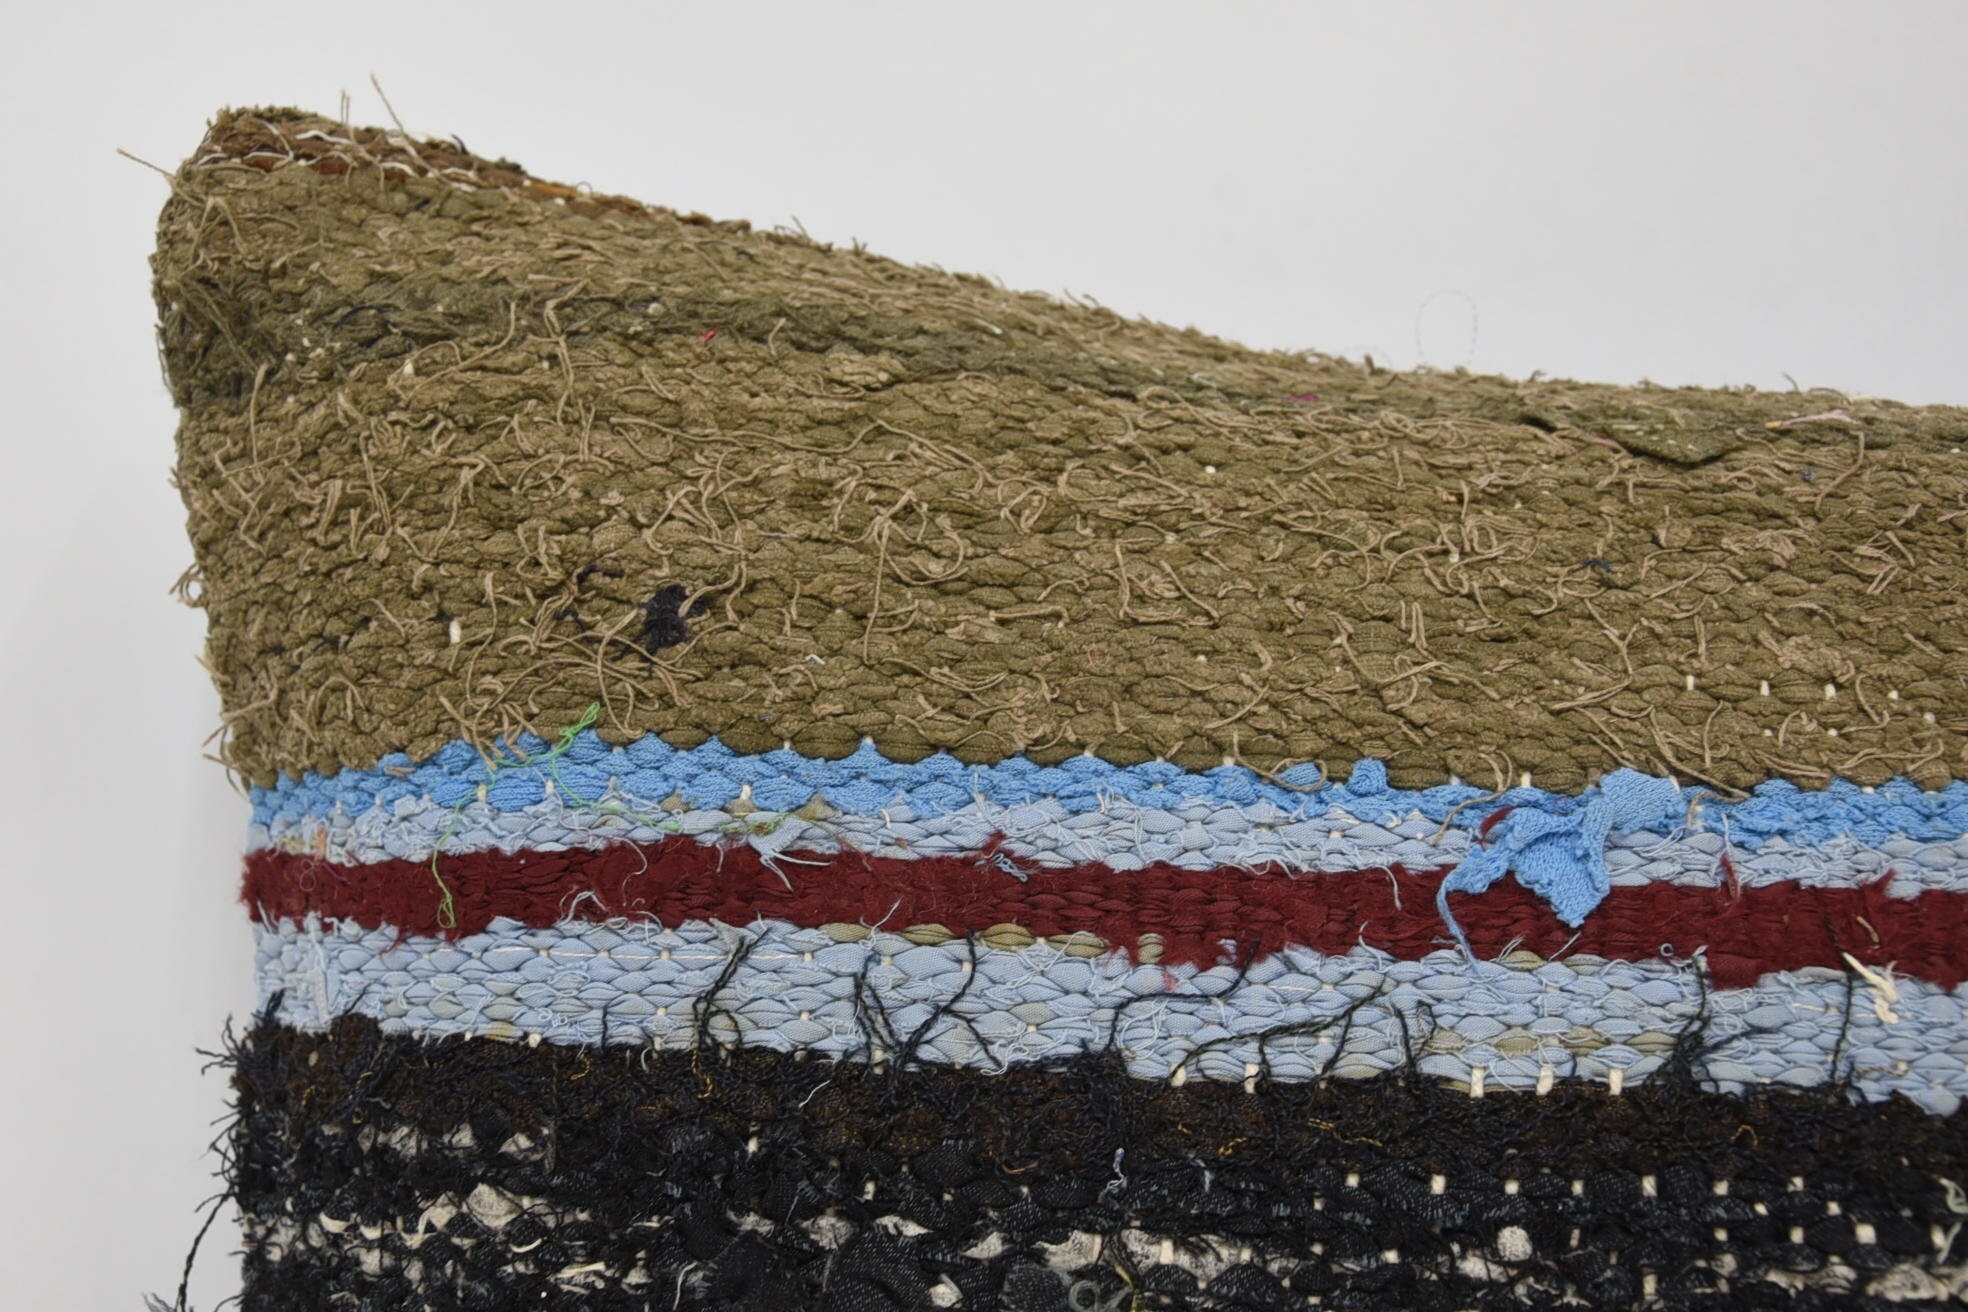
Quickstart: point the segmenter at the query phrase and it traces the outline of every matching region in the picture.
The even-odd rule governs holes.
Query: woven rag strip
[[[857,925],[804,928],[769,920],[741,928],[699,920],[656,931],[569,924],[536,929],[503,920],[455,940],[403,934],[398,928],[282,921],[258,932],[260,990],[283,1022],[317,1030],[348,1011],[376,1018],[392,1033],[537,1037],[551,1042],[695,1045],[704,1026],[725,1041],[828,1056],[934,1061],[987,1070],[1113,1049],[1137,1078],[1167,1079],[1179,1068],[1210,1079],[1372,1077],[1417,1061],[1420,1073],[1460,1082],[1528,1089],[1557,1075],[1644,1078],[1698,1016],[1706,1017],[1713,1053],[1704,1075],[1735,1091],[1772,1083],[1808,1086],[1847,1080],[1868,1098],[1900,1094],[1941,1113],[1955,1110],[1968,1090],[1968,989],[1900,979],[1880,1006],[1836,972],[1775,972],[1744,988],[1707,990],[1698,972],[1669,963],[1513,955],[1504,962],[1469,963],[1451,950],[1402,961],[1365,948],[1334,956],[1292,947],[1245,966],[1148,965],[1041,941],[998,949],[972,942],[924,943]]]
[[[1800,411],[1796,397],[1407,374],[1245,348],[875,257],[544,182],[460,148],[273,110],[223,114],[173,182],[154,267],[208,658],[224,704],[223,757],[251,787],[243,900],[254,921],[261,1013],[228,1052],[239,1102],[226,1160],[245,1230],[246,1308],[1133,1312],[1137,1309],[1894,1308],[1956,1306],[1968,1274],[1968,556],[1968,415],[1850,397]]]
[[[839,814],[929,820],[984,804],[1006,807],[1046,803],[1073,817],[1107,810],[1117,803],[1181,814],[1190,806],[1266,808],[1280,820],[1313,820],[1330,815],[1370,819],[1411,814],[1466,834],[1507,808],[1564,814],[1578,805],[1579,795],[1529,787],[1493,791],[1452,781],[1414,790],[1390,787],[1386,767],[1374,759],[1354,762],[1344,783],[1304,764],[1270,774],[1233,764],[1196,772],[1162,760],[1124,767],[1087,752],[1049,767],[1019,756],[977,766],[940,753],[910,763],[889,758],[870,742],[836,761],[782,749],[756,754],[736,752],[715,741],[680,750],[653,733],[616,746],[588,729],[568,736],[564,749],[530,734],[494,741],[484,753],[455,740],[421,761],[399,753],[369,765],[283,778],[251,793],[257,825],[294,825],[335,812],[357,815],[422,799],[445,808],[476,802],[515,812],[545,801],[578,808],[581,799],[612,798],[630,810],[654,811],[673,801],[693,810],[726,810],[739,801],[758,811],[791,813],[816,802]],[[1771,841],[1814,845],[1849,838],[1874,847],[1900,837],[1949,843],[1968,833],[1968,782],[1956,780],[1929,791],[1897,778],[1875,788],[1839,779],[1810,790],[1775,778],[1732,800],[1694,784],[1681,791],[1687,816],[1704,830],[1726,833],[1735,846],[1752,851]]]
[[[1454,875],[1393,869],[1301,872],[1149,865],[1123,871],[1091,864],[1062,867],[1024,866],[999,848],[946,857],[894,858],[759,850],[684,839],[559,851],[486,852],[439,859],[440,876],[426,859],[339,867],[310,856],[259,852],[248,858],[243,901],[261,918],[320,916],[429,934],[476,932],[498,918],[544,928],[572,916],[672,924],[694,919],[740,924],[767,917],[804,925],[840,923],[887,926],[929,941],[1016,926],[1039,938],[1064,937],[1123,948],[1142,961],[1202,964],[1258,958],[1295,944],[1339,953],[1358,943],[1412,959],[1445,940],[1437,908]],[[1576,930],[1520,884],[1459,901],[1470,923],[1461,945],[1488,958],[1521,947],[1534,952],[1696,960],[1718,986],[1752,983],[1766,971],[1856,962],[1951,986],[1968,976],[1968,894],[1940,892],[1893,898],[1889,877],[1877,884],[1834,888],[1786,883],[1739,889],[1659,883],[1620,887]]]
[[[1864,1309],[1943,1307],[1968,1289],[1959,1252],[1963,1195],[1952,1165],[1968,1160],[1968,1116],[1934,1117],[1911,1106],[1770,1089],[1744,1099],[1699,1090],[1684,1072],[1618,1095],[1563,1082],[1542,1096],[1470,1098],[1424,1079],[1277,1085],[1255,1098],[1233,1084],[1130,1081],[1099,1059],[1014,1069],[985,1081],[942,1066],[899,1070],[796,1062],[755,1049],[685,1052],[415,1041],[348,1017],[317,1036],[262,1021],[231,1054],[241,1094],[238,1181],[247,1234],[248,1287],[266,1307],[318,1307],[322,1290],[361,1290],[369,1307],[478,1306],[559,1306],[637,1312],[645,1306],[745,1312],[967,1307],[1032,1312],[1143,1308],[1441,1310],[1493,1307]]]
[[[795,811],[717,807],[608,792],[591,805],[555,796],[507,810],[474,797],[448,807],[421,795],[350,811],[336,805],[251,826],[247,851],[306,853],[342,866],[496,852],[579,850],[689,836],[706,843],[744,844],[767,858],[794,851],[824,855],[852,852],[894,860],[962,856],[991,848],[1038,867],[1097,863],[1119,871],[1163,864],[1190,870],[1275,868],[1302,871],[1455,866],[1469,854],[1480,821],[1441,823],[1416,810],[1364,818],[1340,807],[1293,813],[1265,799],[1245,806],[1200,797],[1155,806],[1109,797],[1096,809],[1073,810],[1059,797],[1001,805],[989,801],[922,816],[904,799],[871,814],[840,813],[817,799]],[[1968,892],[1968,834],[1944,840],[1898,833],[1871,845],[1848,833],[1804,846],[1770,835],[1745,845],[1720,828],[1670,832],[1614,831],[1602,855],[1613,888],[1672,882],[1704,888],[1788,883],[1837,889],[1877,883],[1899,898],[1925,891]]]
[[[181,411],[180,470],[228,731],[221,752],[253,784],[527,728],[552,735],[599,699],[603,735],[842,758],[868,737],[894,758],[1169,760],[1186,767],[1379,759],[1402,786],[1518,776],[1569,792],[1620,765],[1739,792],[1769,780],[1945,783],[1968,776],[1959,511],[1968,491],[1963,412],[1869,400],[1392,374],[1314,355],[1265,352],[877,257],[540,183],[506,164],[284,110],[224,115],[173,182],[154,265],[168,378]]]

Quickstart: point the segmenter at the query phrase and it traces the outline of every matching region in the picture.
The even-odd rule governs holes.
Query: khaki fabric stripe
[[[182,415],[179,464],[231,764],[253,783],[529,728],[551,738],[598,700],[601,734],[840,757],[869,737],[892,757],[1169,759],[1191,768],[1383,759],[1396,785],[1533,780],[1566,791],[1619,764],[1738,790],[1775,774],[1806,783],[1968,777],[1968,466],[1963,412],[1836,397],[1600,387],[1381,371],[1332,359],[1267,352],[869,255],[544,185],[501,163],[285,110],[226,114],[175,179],[154,259],[166,362]]]

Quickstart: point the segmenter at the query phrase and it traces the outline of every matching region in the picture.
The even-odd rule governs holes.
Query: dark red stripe
[[[565,852],[471,853],[444,856],[438,867],[455,900],[453,934],[478,932],[496,915],[540,926],[566,918],[649,917],[671,925],[690,918],[741,924],[763,917],[807,925],[862,922],[895,928],[935,923],[960,934],[1010,922],[1040,937],[1085,931],[1123,947],[1152,932],[1163,937],[1163,960],[1209,964],[1298,944],[1335,954],[1362,943],[1410,960],[1449,942],[1434,903],[1444,871],[1386,869],[1293,875],[1239,870],[1193,871],[1162,864],[1124,873],[1099,864],[1040,868],[998,851],[971,857],[878,858],[862,854],[784,856],[770,868],[753,848],[675,840]],[[1746,985],[1768,971],[1813,966],[1843,967],[1842,955],[1950,987],[1968,976],[1968,895],[1929,891],[1910,899],[1888,897],[1884,881],[1859,888],[1821,888],[1787,884],[1732,890],[1660,883],[1615,889],[1576,932],[1512,879],[1478,896],[1456,895],[1453,909],[1479,955],[1494,956],[1514,944],[1545,956],[1565,950],[1619,960],[1688,955],[1704,948],[1716,984]],[[397,861],[344,867],[294,853],[260,852],[247,860],[243,901],[266,917],[299,918],[310,913],[438,935],[441,893],[428,862]]]

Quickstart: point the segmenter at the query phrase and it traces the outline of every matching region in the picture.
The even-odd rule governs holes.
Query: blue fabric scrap
[[[1678,826],[1686,810],[1682,792],[1674,781],[1623,768],[1605,776],[1596,787],[1582,794],[1576,807],[1563,812],[1519,806],[1502,816],[1491,833],[1488,847],[1476,847],[1442,882],[1437,895],[1438,912],[1467,954],[1469,941],[1447,906],[1449,893],[1482,893],[1507,873],[1514,872],[1520,883],[1545,899],[1564,922],[1576,928],[1605,897],[1611,887],[1604,854],[1607,838],[1614,830],[1664,832]]]

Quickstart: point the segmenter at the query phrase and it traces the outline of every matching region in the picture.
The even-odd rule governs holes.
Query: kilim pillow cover
[[[154,268],[210,668],[224,698],[224,758],[252,789],[244,884],[264,1007],[230,1052],[238,1106],[226,1168],[245,1225],[246,1308],[1007,1310],[1943,1307],[1968,1281],[1968,425],[1962,413],[1845,396],[1516,383],[1265,352],[870,255],[547,183],[449,144],[266,109],[222,114],[172,185]]]

